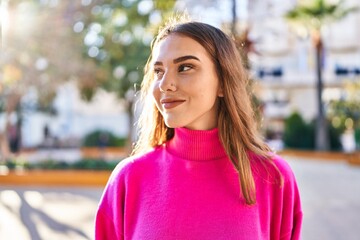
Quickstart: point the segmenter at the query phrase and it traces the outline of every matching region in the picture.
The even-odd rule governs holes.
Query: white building
[[[249,1],[249,23],[251,27],[251,36],[259,53],[250,56],[254,77],[258,79],[259,94],[265,103],[265,115],[270,128],[281,131],[282,127],[282,120],[292,112],[297,110],[308,122],[316,117],[317,112],[316,89],[315,50],[311,42],[309,35],[305,30],[298,29],[298,33],[294,33],[282,15],[294,6],[295,1],[279,1],[275,0],[259,1]],[[327,102],[332,99],[339,99],[342,94],[342,88],[346,80],[359,81],[360,77],[360,29],[356,26],[360,25],[360,11],[349,14],[343,19],[324,28],[322,34],[324,46],[323,79],[324,83],[323,102]],[[346,0],[346,7],[356,6],[360,8],[360,2],[355,0]]]
[[[82,100],[75,82],[68,82],[58,89],[56,97],[54,101],[54,107],[57,113],[56,115],[51,115],[35,111],[26,113],[24,117],[22,131],[22,143],[24,147],[34,147],[44,143],[44,129],[47,125],[51,137],[60,140],[63,144],[76,145],[87,134],[96,130],[106,130],[111,132],[115,135],[121,137],[126,137],[129,130],[129,119],[122,101],[117,98],[116,94],[106,92],[103,90],[99,89],[91,102],[86,102]],[[35,97],[31,93],[22,100],[27,101],[32,97]]]
[[[317,115],[316,83],[317,85],[315,51],[308,33],[303,29],[298,29],[296,34],[285,19],[284,15],[295,6],[297,2],[307,0],[236,0],[238,28],[239,32],[249,28],[249,38],[253,41],[257,53],[250,54],[249,58],[257,95],[264,103],[264,117],[263,128],[282,135],[284,128],[284,119],[293,112],[299,112],[306,121],[314,120]],[[324,87],[322,99],[325,104],[331,100],[342,98],[344,83],[348,81],[360,81],[360,22],[360,10],[348,15],[347,17],[324,28],[322,34],[324,45],[323,80]],[[193,1],[185,0],[179,5],[181,10],[187,10],[194,18],[208,23],[217,27],[230,24],[232,20],[232,0],[199,0],[196,5]],[[360,7],[360,0],[345,0],[345,7]],[[328,2],[336,3],[340,0],[327,0]]]
[[[310,120],[316,116],[316,84],[314,51],[310,39],[304,32],[302,38],[296,36],[290,29],[283,16],[285,12],[291,9],[295,4],[296,0],[237,0],[237,13],[239,22],[247,24],[250,28],[250,38],[255,42],[255,46],[260,54],[252,54],[250,58],[254,78],[259,80],[257,84],[260,98],[265,102],[265,116],[267,120],[268,127],[281,131],[284,118],[294,111],[299,111],[305,119]],[[126,136],[128,132],[129,121],[122,102],[117,99],[115,95],[99,90],[92,103],[83,102],[74,83],[69,82],[59,89],[54,105],[58,113],[55,117],[36,112],[28,112],[23,123],[23,146],[28,147],[37,146],[44,141],[43,128],[48,125],[51,135],[59,139],[80,139],[89,132],[98,129],[108,130],[119,136]],[[325,47],[324,78],[325,89],[323,97],[325,101],[334,98],[339,98],[344,79],[354,79],[354,73],[360,69],[360,29],[356,26],[360,25],[360,11],[323,29],[323,36]],[[231,0],[200,0],[196,2],[187,0],[178,1],[177,6],[179,10],[186,10],[197,19],[219,27],[225,22],[231,22]],[[356,0],[347,0],[346,5],[351,6],[360,6],[360,2]],[[342,76],[335,74],[340,70],[351,71],[348,75]],[[33,97],[30,90],[29,98]],[[264,76],[260,79],[260,73]]]

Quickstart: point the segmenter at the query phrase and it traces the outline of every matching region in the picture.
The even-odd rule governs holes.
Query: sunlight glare
[[[15,191],[11,190],[4,190],[0,192],[0,202],[1,202],[9,207],[10,207],[16,211],[20,208],[21,204],[21,200],[19,196]]]
[[[83,6],[87,6],[91,4],[92,2],[92,0],[82,0],[81,3]]]
[[[150,13],[153,9],[154,8],[153,1],[146,1],[142,0],[144,1],[140,1],[138,5],[138,13],[141,15],[145,15]]]
[[[40,208],[43,204],[44,200],[42,195],[37,191],[27,191],[24,193],[24,197],[25,199],[31,207],[36,208]]]
[[[6,40],[5,35],[6,37],[9,27],[9,19],[8,4],[8,0],[5,0],[0,3],[0,24],[1,34],[0,32],[1,40],[1,45],[4,46],[6,45]]]
[[[77,33],[79,33],[83,31],[84,27],[84,23],[81,21],[79,21],[75,23],[73,27],[73,31]]]

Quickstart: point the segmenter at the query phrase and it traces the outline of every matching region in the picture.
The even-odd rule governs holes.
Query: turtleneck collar
[[[185,128],[176,128],[174,137],[166,143],[166,147],[169,152],[181,158],[194,161],[214,160],[226,157],[226,153],[220,141],[217,128],[210,130],[192,130]]]

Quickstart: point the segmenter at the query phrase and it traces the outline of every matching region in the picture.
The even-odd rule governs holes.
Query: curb
[[[353,152],[351,153],[337,152],[315,151],[298,150],[294,150],[288,149],[290,150],[286,150],[278,151],[277,154],[283,156],[292,156],[301,157],[307,159],[315,159],[325,161],[344,161],[352,165],[356,165],[360,166],[360,151]]]
[[[93,186],[104,187],[107,182],[110,175],[112,171],[97,171],[75,170],[25,170],[23,171],[10,171],[6,174],[0,176],[0,184],[2,185],[6,184],[11,185],[32,185],[37,186],[41,185],[46,186]]]
[[[0,174],[0,184],[5,185],[42,186],[83,186],[104,187],[108,180],[112,171],[77,170],[13,170]],[[354,166],[360,166],[360,151],[352,153],[332,152],[301,151],[298,150],[284,150],[277,152],[277,154],[284,157],[289,156],[294,156],[306,159],[315,159],[325,161],[343,161]]]

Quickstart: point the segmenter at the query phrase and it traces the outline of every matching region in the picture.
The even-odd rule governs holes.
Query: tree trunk
[[[236,0],[232,0],[232,18],[231,33],[234,35],[232,36],[237,36],[237,11]]]
[[[0,132],[0,164],[3,163],[4,163],[8,160],[10,155],[10,151],[7,136],[6,131],[2,131],[4,132]]]
[[[322,38],[321,40],[320,32],[316,32],[314,38],[314,43],[316,51],[316,68],[317,82],[316,87],[317,109],[316,129],[315,144],[316,150],[320,151],[324,151],[329,150],[330,147],[328,135],[328,130],[326,118],[324,109],[324,105],[322,99],[323,86],[322,71],[323,49]]]
[[[129,118],[129,130],[127,139],[126,144],[126,150],[129,155],[131,153],[133,149],[134,127],[134,120],[133,103],[133,99],[128,99],[127,102],[127,111]]]
[[[9,136],[10,132],[10,128],[16,128],[16,136],[11,136],[16,138],[14,143],[18,144],[19,145],[15,147],[19,147],[16,152],[13,153],[17,154],[20,149],[21,145],[21,113],[19,109],[17,112],[18,106],[20,103],[20,95],[18,94],[11,94],[7,99],[5,106],[5,127],[3,132],[0,132],[0,162],[4,162],[10,160],[13,156],[12,149],[11,149]],[[10,115],[14,112],[16,112],[18,118],[17,121],[16,125],[11,125],[10,120]]]

